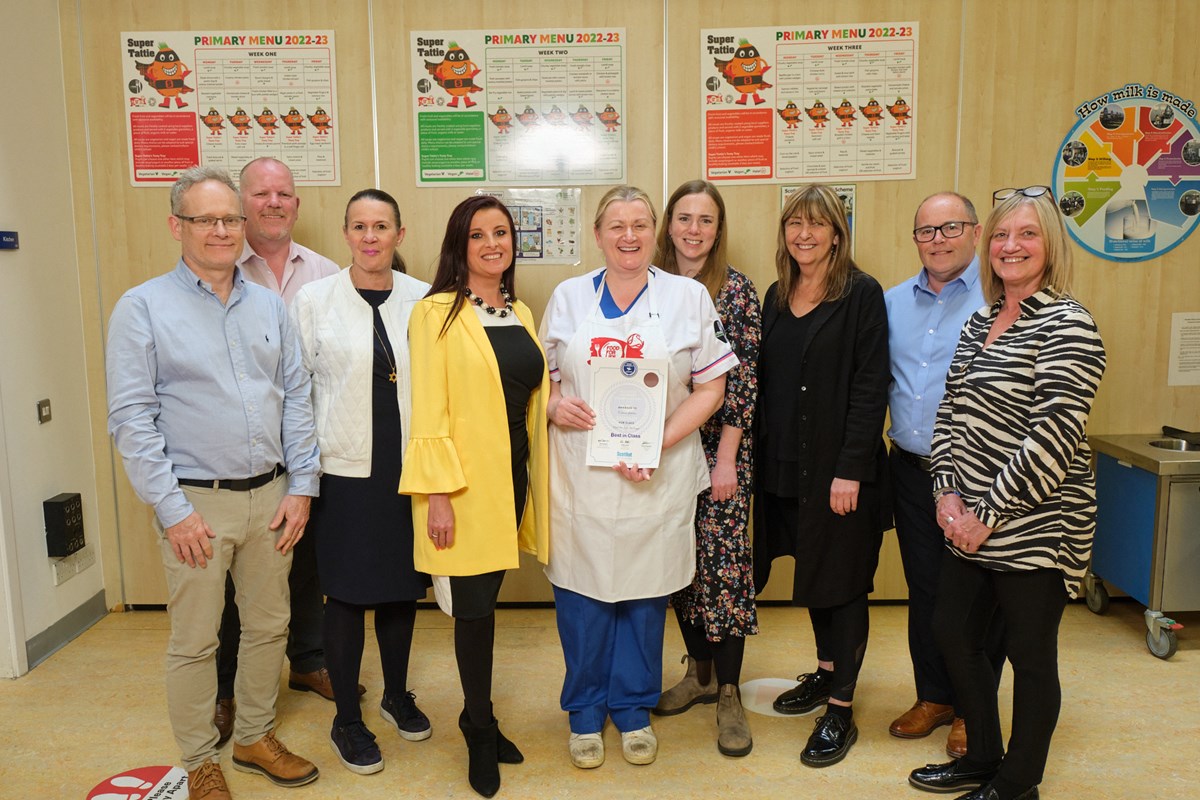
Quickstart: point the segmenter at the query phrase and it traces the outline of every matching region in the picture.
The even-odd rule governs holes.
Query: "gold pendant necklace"
[[[372,328],[374,333],[381,346],[386,361],[390,369],[389,376],[390,383],[397,383],[397,377],[396,364],[389,355],[387,345],[372,320]]]

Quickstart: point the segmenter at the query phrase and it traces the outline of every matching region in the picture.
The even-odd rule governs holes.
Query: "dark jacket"
[[[880,284],[868,274],[855,270],[847,296],[817,305],[803,346],[795,355],[798,411],[799,459],[793,503],[798,503],[798,517],[782,519],[768,512],[761,487],[755,493],[755,585],[761,590],[769,576],[771,560],[784,554],[797,557],[794,600],[819,607],[839,605],[870,589],[883,532],[892,526],[883,430],[890,381],[886,309]],[[861,482],[857,510],[841,517],[829,508],[830,486],[835,477]],[[771,285],[763,301],[763,346],[768,348],[772,329],[782,315],[776,300],[778,284]],[[755,418],[756,447],[766,440],[771,425],[770,410],[762,408],[762,392]],[[768,379],[760,369],[760,385]],[[756,477],[763,469],[756,465]]]

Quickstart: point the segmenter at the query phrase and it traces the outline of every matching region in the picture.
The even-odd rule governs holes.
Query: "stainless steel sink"
[[[1195,444],[1182,439],[1174,438],[1166,438],[1149,441],[1150,446],[1166,450],[1185,452],[1200,451],[1200,444]]]

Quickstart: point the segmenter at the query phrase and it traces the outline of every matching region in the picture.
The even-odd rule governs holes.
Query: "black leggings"
[[[832,699],[852,703],[858,676],[866,653],[869,630],[869,610],[866,592],[856,598],[842,605],[826,608],[810,608],[809,612],[819,659],[834,662]]]
[[[326,661],[337,709],[334,724],[345,724],[362,719],[357,689],[365,640],[365,611],[372,606],[350,604],[328,596],[326,601],[323,627]],[[375,605],[375,628],[384,679],[384,693],[393,696],[407,692],[407,674],[416,613],[416,601],[402,601]]]
[[[488,726],[493,718],[491,695],[495,625],[495,611],[483,617],[472,619],[455,618],[455,653],[464,696],[465,709],[472,724],[478,727]]]
[[[1062,573],[1057,569],[1005,572],[990,570],[947,552],[942,563],[933,625],[954,687],[956,702],[966,723],[970,762],[985,768],[1000,763],[999,777],[1023,790],[1041,782],[1061,703],[1057,658],[1058,629],[1067,599]],[[1006,756],[1002,739],[995,674],[987,652],[989,629],[999,616],[1005,627],[1005,647],[1013,672],[1013,702],[1012,727]]]
[[[702,627],[696,626],[682,616],[680,610],[676,608],[675,613],[687,652],[697,663],[711,662],[716,674],[719,685],[739,684],[745,645],[745,637],[729,635],[719,641],[709,641]],[[704,667],[699,667],[697,671],[704,671]]]

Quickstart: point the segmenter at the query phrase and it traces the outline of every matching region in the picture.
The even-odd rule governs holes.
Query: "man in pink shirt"
[[[302,285],[339,272],[337,263],[292,240],[292,231],[298,217],[300,203],[290,168],[274,158],[262,157],[245,164],[238,178],[245,223],[245,244],[237,264],[245,278],[280,294],[288,307]],[[334,699],[326,668],[322,637],[323,601],[318,579],[313,538],[307,536],[293,551],[293,561],[289,578],[291,618],[286,652],[290,663],[288,686],[297,691],[312,691],[330,700]],[[240,625],[231,578],[227,577],[225,610],[222,616],[217,664],[218,690],[214,719],[222,745],[232,732],[234,701],[234,678],[236,673]]]
[[[249,162],[240,172],[239,182],[244,213],[247,217],[244,249],[238,264],[246,278],[278,293],[289,308],[295,295],[304,284],[336,273],[340,269],[335,262],[292,240],[292,230],[298,218],[300,200],[296,193],[292,173],[286,165],[274,158],[264,157]]]

